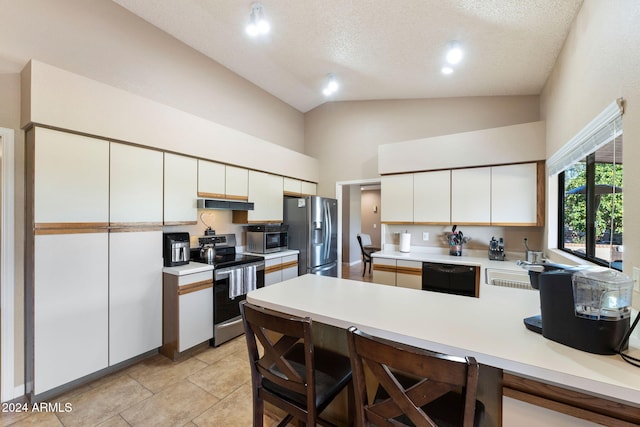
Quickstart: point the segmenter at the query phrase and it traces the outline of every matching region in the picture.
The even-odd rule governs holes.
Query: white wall
[[[541,118],[547,122],[547,157],[552,155],[615,99],[621,97],[625,99],[625,112],[623,116],[624,210],[623,223],[625,239],[624,244],[624,272],[631,275],[631,266],[640,266],[640,241],[633,237],[640,235],[640,169],[636,166],[640,156],[640,96],[640,6],[636,0],[624,0],[608,1],[586,0],[573,25],[553,71],[545,86],[541,96]],[[555,215],[552,189],[547,188],[548,199],[552,206],[546,215]],[[640,295],[634,295],[635,306],[640,308]],[[554,235],[553,230],[547,230],[547,235]]]
[[[305,153],[320,160],[321,167],[318,191],[320,195],[334,197],[335,182],[379,177],[378,164],[378,145],[385,144],[538,121],[539,117],[539,96],[502,96],[498,97],[469,97],[437,99],[363,101],[327,103],[305,114]]]
[[[1,5],[3,19],[0,28],[0,73],[19,73],[31,58],[87,77],[198,116],[211,121],[300,152],[304,151],[303,117],[302,113],[203,55],[109,0],[26,0],[22,1],[3,1]]]

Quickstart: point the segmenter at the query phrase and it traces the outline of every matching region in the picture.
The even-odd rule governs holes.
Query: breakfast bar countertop
[[[529,290],[483,285],[480,299],[314,275],[305,275],[250,292],[246,298],[251,303],[291,314],[311,317],[315,321],[346,329],[353,325],[368,333],[434,351],[461,356],[473,356],[481,363],[521,376],[636,405],[640,405],[640,370],[623,361],[618,355],[609,356],[597,355],[577,350],[550,340],[525,328],[522,319],[540,313],[539,294]],[[629,352],[637,357],[640,349],[640,337],[636,330],[630,339]]]

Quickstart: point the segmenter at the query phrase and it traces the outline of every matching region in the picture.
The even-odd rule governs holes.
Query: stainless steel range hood
[[[202,209],[234,210],[243,211],[254,210],[254,202],[234,201],[230,200],[210,199],[197,199],[197,208]]]

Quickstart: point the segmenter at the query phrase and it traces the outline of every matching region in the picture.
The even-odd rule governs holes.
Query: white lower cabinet
[[[374,257],[372,260],[373,276],[373,282],[375,283],[388,285],[392,286],[396,285],[396,259],[376,258]]]
[[[422,262],[416,261],[397,260],[396,271],[396,286],[422,290]]]
[[[197,273],[181,275],[163,274],[163,319],[162,346],[159,352],[172,359],[177,359],[180,353],[213,338],[213,274],[211,270]]]
[[[111,232],[109,236],[109,365],[113,365],[162,346],[162,231],[137,231],[135,232]]]
[[[286,280],[293,278],[298,276],[298,254],[288,255],[288,256],[265,259],[265,286],[271,285]]]
[[[34,243],[33,333],[33,391],[36,395],[100,370],[108,366],[109,306],[108,285],[108,232],[92,233],[36,235]]]

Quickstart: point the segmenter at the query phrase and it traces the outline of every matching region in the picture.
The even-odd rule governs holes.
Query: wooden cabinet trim
[[[213,280],[206,280],[204,281],[196,282],[181,286],[178,289],[178,295],[184,295],[213,287]]]
[[[529,378],[525,378],[505,372],[503,378],[503,395],[509,397],[569,415],[609,426],[628,426],[640,424],[640,407],[606,399],[553,385],[540,382]]]
[[[186,225],[196,225],[198,224],[197,221],[167,221],[163,222],[163,225],[167,226]]]
[[[108,232],[108,223],[104,222],[93,222],[89,223],[34,223],[34,235],[48,235],[71,234],[96,233],[104,233]]]
[[[399,266],[397,267],[396,268],[396,273],[399,274],[404,274],[411,275],[422,276],[422,268],[408,267]]]
[[[389,265],[381,264],[375,264],[374,262],[373,266],[373,270],[389,272],[394,273],[396,273],[397,269],[397,268],[398,267]]]
[[[281,265],[281,269],[286,269],[299,266],[298,265],[298,261],[297,260],[295,261],[283,262]]]

